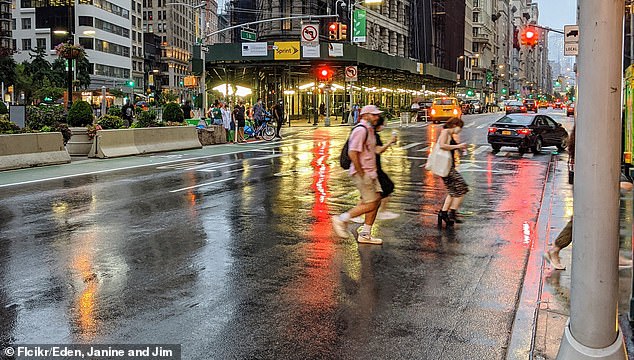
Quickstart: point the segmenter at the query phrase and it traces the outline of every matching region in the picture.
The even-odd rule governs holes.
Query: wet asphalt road
[[[436,229],[436,214],[445,195],[443,183],[423,169],[430,143],[441,130],[436,126],[419,123],[400,131],[399,145],[383,155],[383,166],[398,186],[388,208],[402,216],[375,224],[375,234],[384,239],[384,246],[357,245],[352,236],[345,241],[332,235],[330,217],[353,206],[358,197],[352,184],[338,164],[339,151],[350,129],[345,127],[305,129],[276,143],[218,146],[201,150],[124,159],[86,161],[71,169],[84,176],[57,175],[69,166],[0,172],[0,343],[182,343],[183,359],[500,359],[504,357],[530,244],[533,236],[550,152],[555,148],[545,148],[541,155],[520,155],[513,148],[494,155],[486,143],[486,127],[501,115],[467,115],[462,140],[471,144],[460,169],[471,188],[463,207],[466,222],[449,231]],[[15,180],[58,178],[12,186]],[[561,112],[551,112],[556,121],[566,120]],[[382,135],[387,140],[390,127]]]

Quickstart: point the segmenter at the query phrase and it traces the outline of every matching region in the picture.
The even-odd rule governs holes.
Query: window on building
[[[478,43],[473,43],[472,46],[472,51],[475,53],[479,53],[480,44]]]
[[[153,20],[153,13],[154,12],[150,11],[148,13],[148,20]]]
[[[153,33],[154,32],[153,25],[154,24],[149,24],[148,27],[148,31],[149,33]]]
[[[93,17],[83,16],[79,16],[79,25],[82,26],[90,26],[90,27],[94,26],[93,23]]]
[[[142,15],[143,20],[147,20],[147,13],[145,10]]]
[[[480,27],[479,29],[479,27],[475,27],[472,29],[472,33],[474,37],[478,36],[479,34]]]
[[[157,26],[158,33],[159,32],[163,32],[163,30],[162,23],[158,23]]]
[[[147,6],[148,8],[152,8],[153,6],[153,0],[147,0]],[[160,1],[158,6],[160,7]]]
[[[158,20],[162,20],[162,12],[160,11],[158,11]]]
[[[31,43],[31,39],[22,39],[22,50],[27,50],[27,51],[32,49]]]
[[[17,41],[16,39],[12,39],[12,48],[13,50],[17,50]]]
[[[32,23],[31,18],[23,18],[22,21],[22,29],[31,29],[32,27]]]
[[[140,44],[142,41],[142,35],[143,34],[139,33],[137,35],[137,40]]]
[[[37,48],[40,49],[46,49],[46,39],[44,38],[37,38]]]
[[[136,3],[135,1],[131,1],[131,5],[132,11],[136,11]]]
[[[480,6],[480,1],[478,0],[473,0],[473,4],[474,8],[479,8]]]
[[[480,20],[479,21],[480,16],[480,13],[478,12],[473,12],[473,21],[474,23],[478,23]]]
[[[86,49],[94,49],[94,39],[89,37],[80,37],[79,40],[79,44]]]
[[[12,21],[12,30],[16,30],[17,19],[13,18]]]

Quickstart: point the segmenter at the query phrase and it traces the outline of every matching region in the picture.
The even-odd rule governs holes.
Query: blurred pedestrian
[[[464,123],[460,118],[452,118],[444,125],[437,141],[441,150],[451,151],[451,168],[447,176],[442,178],[448,192],[442,207],[438,214],[438,226],[442,227],[443,220],[447,226],[451,226],[455,223],[462,223],[462,221],[456,217],[456,212],[461,205],[465,195],[469,190],[468,186],[461,175],[456,171],[455,164],[456,150],[466,149],[467,143],[458,143],[456,139],[462,130]]]
[[[236,105],[234,109],[233,114],[236,125],[237,138],[237,142],[242,143],[246,142],[244,135],[244,128],[246,124],[245,117],[245,112],[244,103],[242,99]]]
[[[234,137],[234,136],[232,128],[232,121],[231,112],[226,104],[227,103],[221,102],[219,105],[221,113],[222,120],[222,124],[225,130],[227,137],[227,141],[233,143]]]
[[[191,105],[191,102],[188,100],[187,99],[182,107],[181,106],[184,116],[184,118],[185,120],[190,119],[193,117],[193,113]]]
[[[216,125],[222,125],[223,123],[223,118],[221,108],[222,110],[221,104],[223,103],[217,102],[219,103],[215,103],[213,109],[212,107],[212,112],[213,124]]]
[[[258,98],[256,104],[254,104],[253,108],[252,117],[255,123],[256,128],[257,127],[261,124],[264,119],[264,110],[265,112],[264,106],[262,100],[262,98]]]
[[[353,129],[348,140],[348,155],[351,161],[349,172],[353,182],[359,191],[362,199],[355,207],[344,213],[332,217],[333,227],[336,234],[344,239],[350,235],[346,227],[353,217],[365,214],[365,223],[358,234],[357,242],[361,243],[381,245],[383,240],[372,237],[371,233],[381,199],[381,188],[378,178],[376,158],[376,138],[374,132],[374,127],[377,123],[382,113],[376,106],[368,105],[361,109],[361,124]]]
[[[280,132],[284,119],[284,112],[283,101],[280,99],[278,103],[274,105],[271,109],[273,118],[275,119],[276,123],[276,138],[281,139],[281,135]]]

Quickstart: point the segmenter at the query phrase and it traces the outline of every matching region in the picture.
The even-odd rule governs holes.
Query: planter
[[[223,126],[216,125],[212,125],[205,129],[198,129],[198,137],[200,142],[203,146],[217,144],[222,144],[227,143],[226,132]]]
[[[68,153],[72,156],[77,156],[86,157],[89,153],[93,144],[93,140],[89,138],[87,133],[88,129],[85,127],[72,127],[70,128],[72,135],[66,146]]]

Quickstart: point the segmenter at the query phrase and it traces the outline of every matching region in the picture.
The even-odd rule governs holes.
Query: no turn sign
[[[319,46],[319,32],[317,24],[303,24],[301,32],[301,44],[304,46]]]
[[[358,81],[358,70],[357,66],[347,66],[345,69],[345,80],[348,82],[354,82]]]

